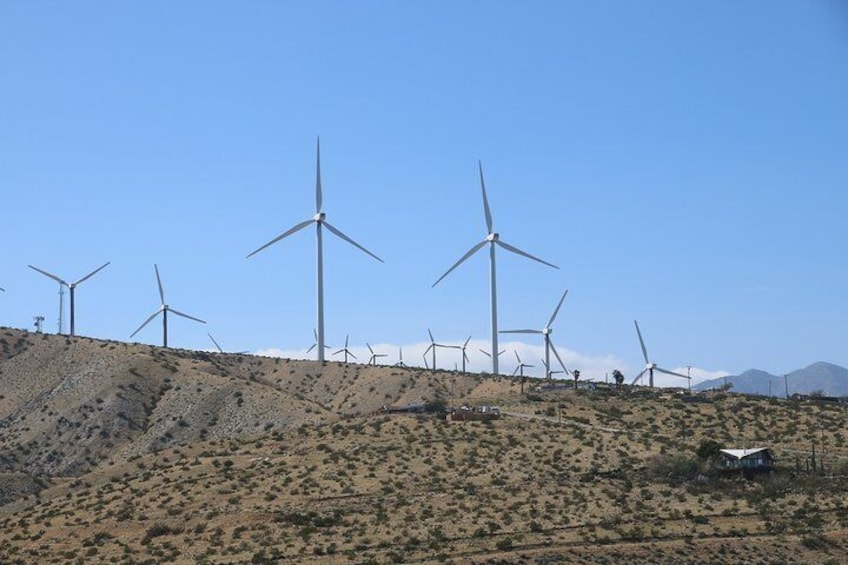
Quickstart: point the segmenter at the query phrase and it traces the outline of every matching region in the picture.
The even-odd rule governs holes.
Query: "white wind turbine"
[[[161,302],[160,308],[150,316],[131,334],[130,338],[132,338],[152,320],[161,313],[163,317],[163,347],[168,347],[168,328],[167,324],[169,312],[182,317],[205,324],[206,322],[202,320],[180,312],[170,307],[165,301],[164,291],[158,269],[158,265],[154,264],[157,281]]]
[[[32,269],[49,278],[57,281],[60,285],[68,288],[70,296],[70,336],[75,336],[75,287],[92,277],[111,263],[107,262],[83,277],[75,281],[70,283],[59,277],[46,271],[31,265],[27,265]]]
[[[472,336],[469,336],[463,344],[463,345],[458,347],[462,353],[462,372],[465,373],[466,371],[466,363],[470,360],[466,352],[466,349],[470,340]]]
[[[550,379],[552,375],[550,368],[550,352],[552,351],[559,362],[564,372],[568,374],[568,370],[565,366],[551,339],[551,335],[553,331],[552,326],[568,293],[566,289],[559,302],[545,327],[539,330],[528,329],[516,330],[505,330],[500,333],[513,333],[536,334],[540,334],[544,336],[545,354],[544,365],[546,369],[546,378]]]
[[[427,353],[432,351],[432,369],[435,370],[436,368],[436,349],[440,347],[447,349],[460,349],[460,346],[455,346],[438,343],[435,341],[432,333],[430,329],[428,329],[428,333],[430,340],[430,344],[424,352],[423,355],[425,359],[425,366],[426,364],[426,357]]]
[[[634,322],[641,347],[646,366],[633,380],[631,385],[635,385],[643,376],[647,372],[649,375],[649,386],[653,388],[654,386],[654,371],[686,379],[691,379],[691,377],[662,368],[660,368],[657,364],[650,361],[637,321],[635,319]]]
[[[516,350],[515,352],[515,356],[518,362],[518,364],[516,368],[512,374],[512,377],[519,373],[519,376],[524,377],[524,368],[533,368],[534,366],[522,362]]]
[[[441,276],[432,286],[434,287],[452,271],[487,244],[489,244],[490,266],[491,331],[492,352],[498,352],[497,302],[496,281],[496,272],[495,247],[499,246],[506,250],[554,268],[558,267],[540,259],[502,241],[498,233],[493,231],[493,222],[487,198],[481,162],[477,161],[479,170],[487,232],[487,236],[480,242],[474,246]],[[492,374],[499,374],[498,363],[498,355],[490,355],[492,362]]]
[[[371,355],[368,362],[369,365],[377,365],[377,359],[383,357],[387,357],[387,354],[382,354],[376,353],[370,345],[366,341],[366,345]]]
[[[393,366],[400,367],[406,367],[406,365],[403,360],[403,356],[402,347],[399,346],[399,358],[398,362]]]
[[[318,345],[318,336],[317,331],[313,328],[313,333],[315,341],[314,342],[306,351],[307,354],[317,347]],[[325,349],[329,349],[332,347],[328,345],[323,345]]]
[[[349,343],[349,336],[346,335],[345,342],[345,346],[332,354],[337,355],[343,353],[344,355],[344,363],[347,364],[349,356],[357,359],[355,355],[350,351],[348,347]]]
[[[311,218],[299,223],[249,254],[248,258],[281,240],[297,232],[313,223],[316,225],[317,243],[317,344],[318,361],[325,361],[324,304],[323,275],[323,232],[321,228],[325,227],[333,234],[369,255],[382,263],[383,260],[347,236],[328,222],[322,208],[322,194],[320,156],[320,138],[317,145],[316,201],[316,214]]]

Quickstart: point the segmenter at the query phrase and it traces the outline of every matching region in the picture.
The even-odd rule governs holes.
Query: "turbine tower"
[[[323,273],[323,235],[322,228],[326,227],[330,232],[382,263],[383,260],[347,236],[328,222],[322,208],[322,194],[320,156],[320,137],[317,144],[316,202],[316,214],[311,218],[299,223],[249,254],[248,258],[279,241],[297,232],[313,223],[316,225],[317,241],[317,346],[318,361],[325,361],[324,320]]]
[[[487,235],[482,241],[475,245],[441,276],[432,286],[434,287],[452,271],[487,244],[489,244],[490,268],[491,330],[492,352],[498,352],[497,303],[496,280],[496,246],[554,268],[558,267],[521,250],[501,240],[499,234],[493,230],[493,222],[488,202],[481,162],[478,160],[478,164],[483,200],[484,211],[487,229]],[[491,355],[492,363],[492,374],[499,374],[498,363],[498,355]]]
[[[168,329],[167,325],[168,317],[168,312],[195,321],[205,324],[206,322],[202,320],[180,312],[172,308],[166,303],[162,284],[157,265],[154,265],[161,302],[160,308],[150,316],[131,334],[130,339],[134,336],[159,314],[161,313],[163,317],[163,347],[168,347]]]
[[[553,331],[552,326],[567,295],[568,291],[566,289],[547,324],[542,329],[538,330],[529,329],[515,330],[505,330],[500,333],[512,333],[539,334],[543,335],[545,348],[545,354],[544,365],[546,369],[546,378],[552,378],[552,374],[550,370],[550,352],[553,351],[556,358],[559,362],[566,375],[568,372],[551,339],[551,335]]]
[[[70,336],[75,336],[75,287],[92,277],[111,263],[107,262],[83,277],[75,281],[70,283],[59,277],[53,274],[32,265],[27,266],[43,275],[58,282],[60,286],[60,314],[59,318],[60,332],[62,332],[64,286],[69,289],[70,299]]]
[[[652,389],[654,386],[654,371],[656,371],[673,376],[691,380],[691,377],[662,368],[660,368],[657,364],[650,361],[645,344],[642,337],[638,323],[635,319],[634,322],[644,358],[647,366],[635,377],[631,384],[634,385],[641,379],[646,372],[649,374],[649,385]]]

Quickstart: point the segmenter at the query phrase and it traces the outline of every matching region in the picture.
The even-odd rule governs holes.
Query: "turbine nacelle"
[[[657,364],[655,363],[648,363],[645,368],[647,370],[653,370],[657,368]]]
[[[313,216],[314,221],[318,222],[319,223],[323,222],[325,220],[326,214],[322,212],[318,212],[320,213],[316,213],[314,217]]]
[[[487,235],[486,240],[493,243],[498,241],[499,239],[499,233],[491,233]]]
[[[546,336],[550,336],[553,332],[553,329],[548,327],[549,328],[545,328],[541,331],[542,335]]]

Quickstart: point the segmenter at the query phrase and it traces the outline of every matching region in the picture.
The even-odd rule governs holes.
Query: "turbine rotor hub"
[[[320,212],[316,214],[315,213],[314,220],[319,223],[320,223],[324,221],[326,216],[324,212]]]
[[[499,234],[497,233],[489,233],[486,239],[491,242],[495,242],[499,240]]]

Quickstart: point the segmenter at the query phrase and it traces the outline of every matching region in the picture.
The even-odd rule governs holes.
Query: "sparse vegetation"
[[[24,332],[9,330],[2,340],[1,457],[0,562],[114,563],[443,562],[696,563],[698,559],[730,563],[834,563],[848,560],[843,533],[848,525],[847,482],[848,454],[841,434],[848,422],[846,407],[748,398],[727,392],[691,400],[663,392],[621,390],[538,392],[523,398],[514,380],[468,375],[199,353],[139,346],[103,347],[101,341],[44,336],[34,340]],[[762,442],[776,451],[780,471],[750,480],[717,477],[709,468],[716,451],[722,445],[743,446],[746,441]],[[497,404],[512,416],[492,422],[448,422],[434,415],[374,414],[384,404],[436,404],[443,409],[448,392],[467,404]]]

